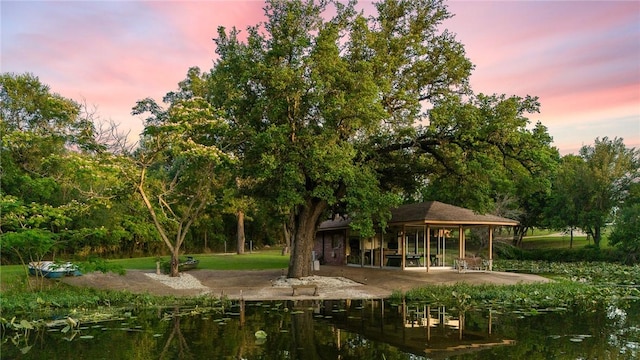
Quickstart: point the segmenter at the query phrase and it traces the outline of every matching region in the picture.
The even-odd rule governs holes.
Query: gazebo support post
[[[406,234],[406,226],[404,223],[402,226],[402,230],[401,235],[402,233],[402,237],[401,244],[402,242],[401,261],[401,269],[404,270],[405,270],[405,266],[406,248],[406,238],[405,240]]]
[[[426,230],[427,247],[426,258],[426,265],[427,263],[426,271],[429,272],[431,264],[430,247],[430,238],[431,240],[430,233],[430,225],[427,225]]]
[[[429,262],[429,236],[428,234],[429,226],[425,224],[423,227],[423,249],[425,256],[425,266],[428,272]]]
[[[462,259],[465,257],[465,250],[464,237],[464,233],[463,226],[461,225],[459,225],[459,258]]]
[[[489,225],[489,249],[488,270],[491,271],[492,271],[493,258],[493,226],[491,225]]]
[[[360,266],[363,267],[364,267],[365,250],[365,240],[360,235],[359,239],[360,247]]]
[[[382,268],[384,263],[384,234],[381,230],[380,232],[380,238],[379,251],[380,255],[379,258],[379,267]]]

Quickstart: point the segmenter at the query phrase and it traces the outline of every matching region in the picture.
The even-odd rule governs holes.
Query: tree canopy
[[[639,263],[640,255],[640,182],[630,184],[629,195],[623,203],[619,207],[616,215],[613,229],[609,236],[609,243],[622,249],[627,256],[627,262],[632,263]]]
[[[194,92],[194,80],[198,78],[197,69],[192,69],[180,92],[167,94],[164,101],[170,104],[168,109],[163,109],[152,99],[140,100],[133,110],[133,114],[150,114],[146,121],[144,135],[141,145],[132,159],[135,163],[136,172],[124,171],[131,177],[136,190],[149,212],[150,218],[164,243],[171,252],[171,276],[178,276],[180,251],[191,226],[198,220],[208,205],[216,202],[216,188],[219,192],[229,174],[223,170],[233,159],[219,148],[219,140],[226,130],[226,125],[221,119],[219,113]]]
[[[0,238],[5,249],[13,249],[20,260],[39,260],[62,243],[73,244],[68,247],[78,250],[88,243],[89,233],[94,238],[110,239],[117,242],[120,238],[108,230],[106,222],[92,222],[100,212],[111,206],[111,201],[118,193],[118,183],[113,165],[102,152],[103,148],[95,140],[94,124],[91,119],[84,116],[82,106],[76,102],[54,93],[36,77],[30,74],[19,75],[7,73],[0,75],[0,137],[1,141],[0,186]]]
[[[582,146],[579,155],[584,160],[582,176],[575,178],[575,186],[571,191],[576,193],[581,199],[581,209],[579,217],[579,223],[581,228],[594,239],[594,245],[599,246],[602,234],[602,230],[608,222],[612,220],[612,211],[629,197],[631,185],[640,181],[640,151],[633,148],[627,148],[622,138],[610,139],[606,137],[600,139],[596,138],[593,146]]]
[[[269,198],[274,212],[282,217],[293,239],[289,276],[298,277],[308,274],[315,232],[319,223],[332,214],[347,214],[353,218],[352,227],[364,236],[372,236],[375,226],[384,226],[391,206],[399,203],[401,193],[414,190],[418,184],[452,176],[461,181],[472,179],[480,187],[507,177],[515,172],[526,173],[544,165],[553,152],[549,147],[550,138],[542,126],[531,129],[525,114],[538,111],[537,98],[473,95],[467,83],[473,67],[462,46],[448,30],[441,30],[443,22],[451,16],[443,1],[389,1],[376,3],[377,14],[367,17],[356,10],[355,2],[269,1],[265,8],[266,21],[247,29],[247,39],[243,41],[239,30],[220,28],[215,42],[218,59],[207,78],[208,102],[223,110],[233,135],[231,145],[238,156],[249,191],[255,196]]]

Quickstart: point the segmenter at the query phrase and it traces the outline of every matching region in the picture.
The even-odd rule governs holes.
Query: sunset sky
[[[542,112],[529,116],[533,123],[540,121],[548,128],[562,154],[576,153],[582,145],[592,145],[596,137],[623,137],[627,146],[640,148],[640,1],[449,1],[448,6],[454,17],[443,24],[465,45],[467,55],[476,66],[470,81],[475,93],[539,96]],[[113,120],[136,136],[142,129],[142,120],[129,114],[135,102],[146,97],[161,99],[164,94],[175,89],[192,65],[209,71],[215,55],[213,39],[218,26],[245,28],[263,20],[263,3],[259,1],[20,1],[2,0],[0,7],[1,24],[0,71],[18,73],[31,72],[60,95],[97,107],[99,117]],[[370,12],[372,3],[360,0],[359,7]]]

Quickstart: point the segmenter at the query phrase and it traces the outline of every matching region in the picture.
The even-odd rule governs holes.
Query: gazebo
[[[318,229],[314,249],[317,258],[324,264],[358,266],[399,268],[403,270],[424,269],[429,270],[459,268],[457,269],[478,268],[492,270],[493,254],[493,240],[495,227],[518,226],[518,221],[497,216],[480,214],[468,209],[434,201],[399,206],[391,211],[392,216],[384,233],[379,231],[373,238],[363,238],[349,229],[350,219],[341,217],[323,222]],[[488,253],[484,259],[467,253],[465,229],[486,227],[488,231]]]

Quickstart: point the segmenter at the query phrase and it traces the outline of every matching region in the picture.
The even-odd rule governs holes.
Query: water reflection
[[[174,316],[180,313],[179,307],[174,307],[174,313],[175,315],[171,317],[170,333],[160,354],[159,359],[195,359],[190,349],[187,341],[182,332],[181,322],[182,316]]]
[[[72,332],[63,333],[60,329],[33,331],[15,339],[3,333],[1,359],[192,359],[196,358],[221,359],[441,359],[454,357],[460,359],[528,358],[536,353],[542,358],[566,359],[585,358],[606,358],[633,359],[640,355],[640,303],[627,308],[611,307],[598,313],[548,313],[539,315],[517,312],[482,311],[461,313],[452,309],[403,303],[395,304],[379,300],[326,301],[239,302],[221,312],[200,312],[193,309],[170,308],[159,311],[143,311],[132,317],[104,323],[83,324]],[[266,334],[266,339],[256,335],[261,330]]]
[[[445,357],[482,350],[491,347],[513,345],[516,340],[491,332],[495,314],[490,310],[484,315],[480,313],[470,313],[466,314],[454,311],[448,311],[443,307],[433,307],[426,305],[417,305],[409,306],[405,303],[395,306],[382,301],[361,301],[353,302],[348,300],[344,303],[340,302],[326,302],[320,313],[338,327],[349,332],[360,334],[371,340],[382,342],[393,346],[404,352],[419,355],[427,355],[431,358]]]
[[[309,310],[315,308],[313,301],[299,301],[292,306],[291,330],[292,334],[290,354],[292,359],[297,359],[314,360],[321,359],[320,354],[320,345],[323,339],[316,339],[315,332],[313,312]]]

